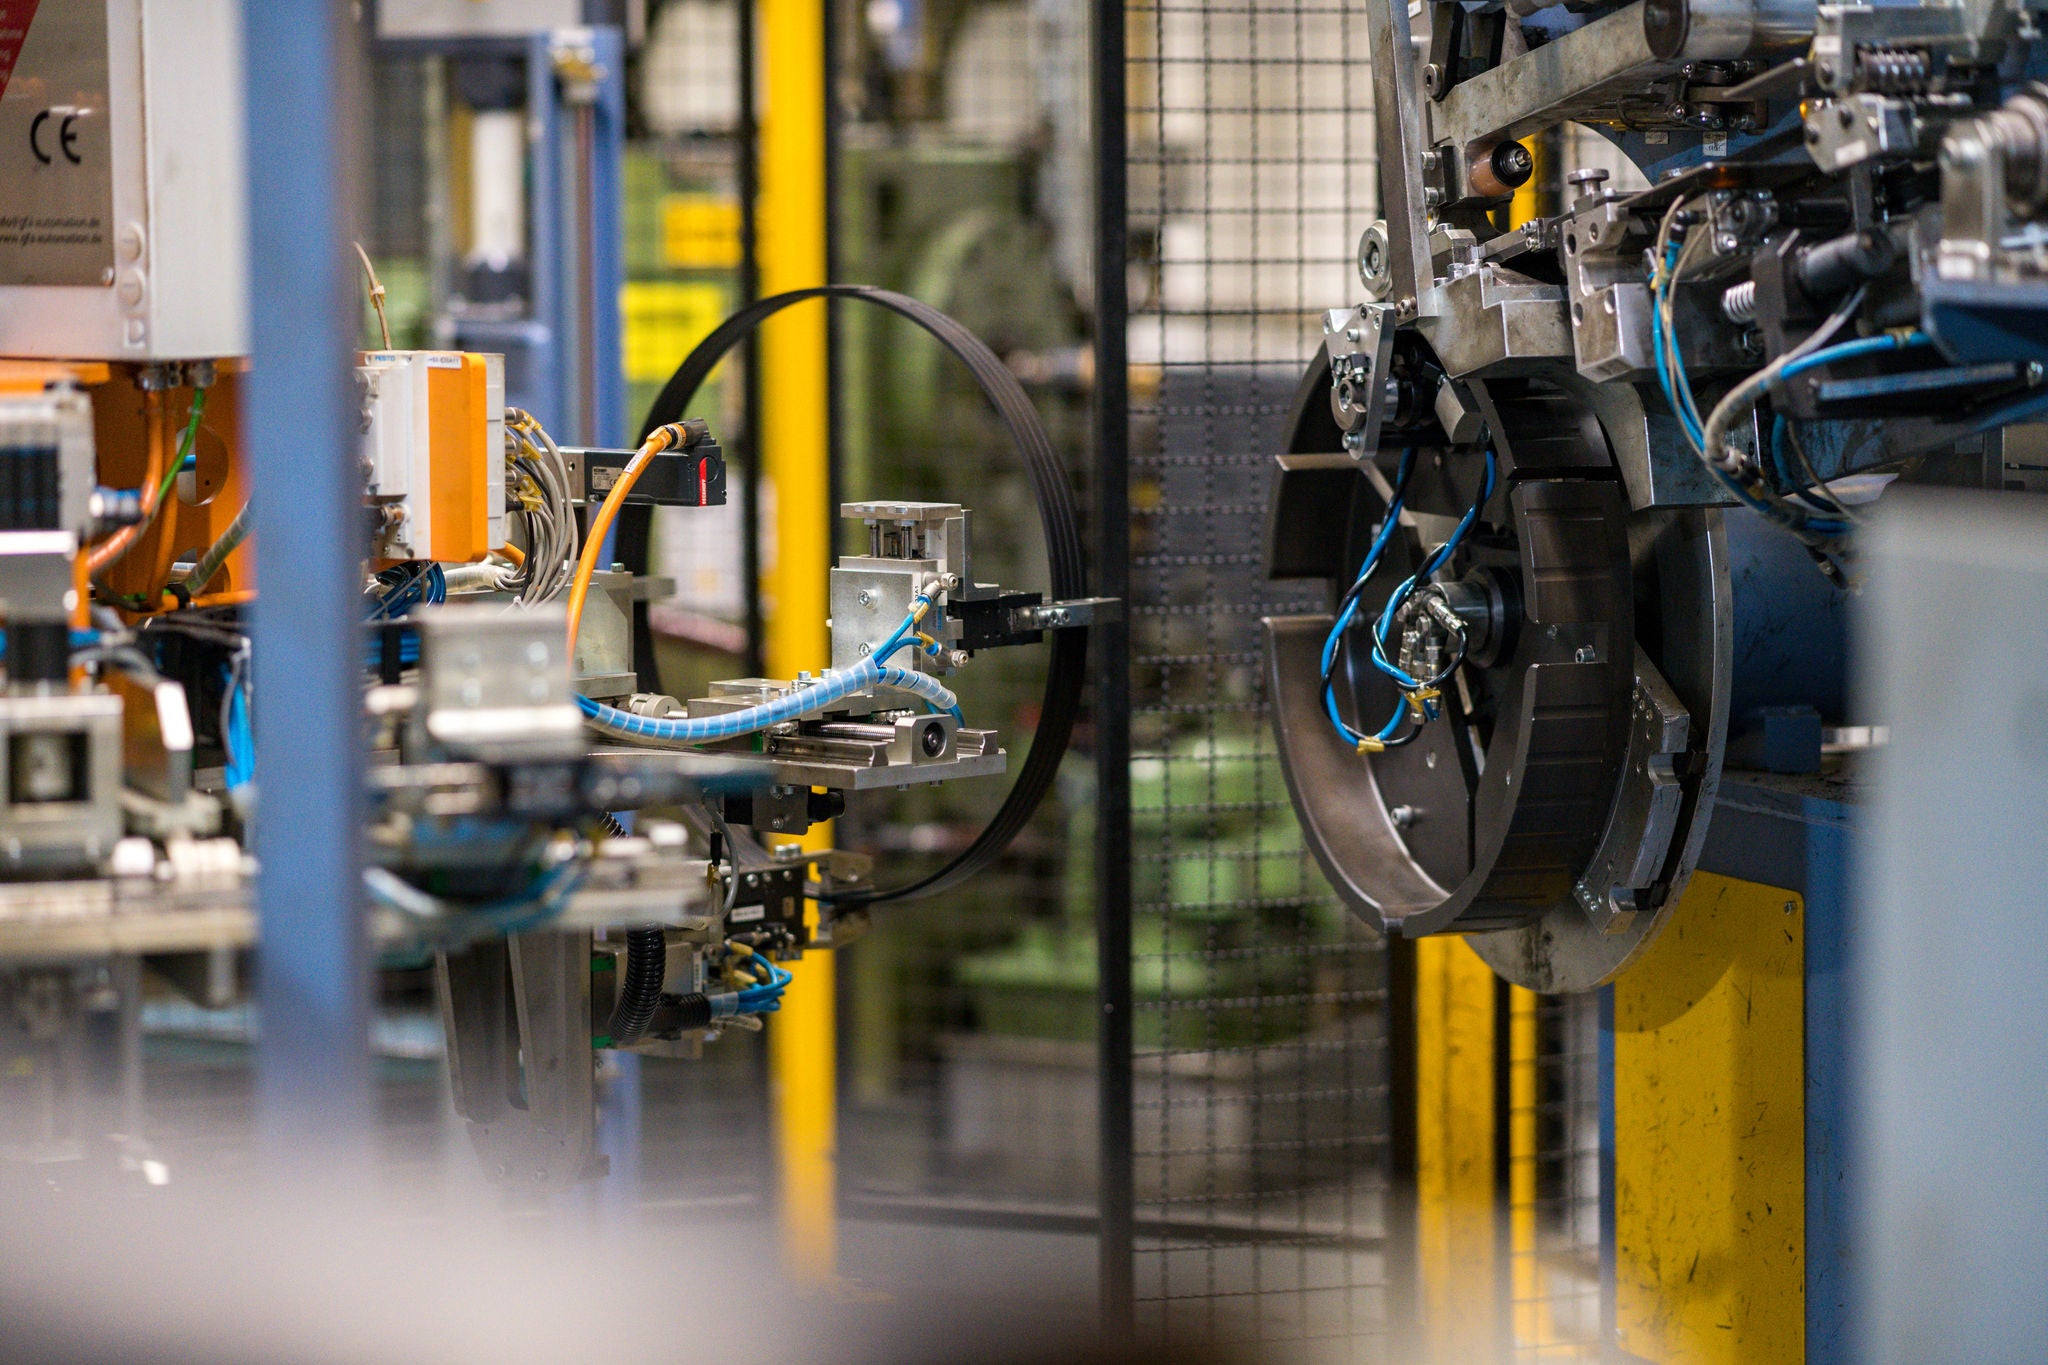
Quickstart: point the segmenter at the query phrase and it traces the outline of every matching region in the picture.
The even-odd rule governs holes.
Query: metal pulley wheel
[[[1268,619],[1268,669],[1282,763],[1307,844],[1343,900],[1383,933],[1411,936],[1457,931],[1505,978],[1544,993],[1589,990],[1614,976],[1654,935],[1694,866],[1721,766],[1730,646],[1728,574],[1719,512],[1702,509],[1632,512],[1611,448],[1642,409],[1621,385],[1596,391],[1570,370],[1471,384],[1468,395],[1485,420],[1478,442],[1453,444],[1442,405],[1427,401],[1442,377],[1420,336],[1404,331],[1392,353],[1393,388],[1422,400],[1393,403],[1374,450],[1348,451],[1331,402],[1331,365],[1321,353],[1299,390],[1276,494],[1268,569],[1273,578],[1323,578],[1331,584],[1331,613]],[[1443,665],[1433,721],[1407,720],[1383,752],[1360,752],[1326,714],[1322,660],[1336,614],[1383,519],[1405,456],[1411,466],[1401,516],[1337,654],[1329,688],[1340,717],[1367,736],[1407,703],[1372,660],[1372,629],[1396,586],[1416,572],[1482,488],[1488,443],[1500,475],[1455,556],[1401,606],[1386,643],[1419,678]]]

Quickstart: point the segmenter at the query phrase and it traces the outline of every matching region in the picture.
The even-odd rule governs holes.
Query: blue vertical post
[[[243,410],[260,599],[253,609],[260,977],[263,1034],[258,1056],[259,1123],[266,1152],[281,1157],[312,1145],[354,1146],[371,1123],[369,956],[362,910],[361,623],[362,498],[356,457],[353,353],[360,322],[350,250],[350,208],[356,200],[357,38],[349,0],[260,0],[245,6],[253,351]]]
[[[573,247],[573,235],[565,232],[564,202],[566,197],[561,110],[554,68],[552,33],[541,31],[528,35],[526,69],[529,136],[528,258],[532,347],[526,358],[525,401],[541,422],[568,444],[583,439],[575,418],[573,372],[568,360],[574,353],[571,304],[574,278],[566,258]]]
[[[626,422],[619,297],[624,275],[622,172],[625,114],[625,51],[622,33],[614,27],[536,32],[527,41],[529,113],[534,126],[529,244],[533,317],[546,333],[549,354],[534,356],[536,388],[545,385],[552,407],[541,415],[574,442],[613,446],[624,444]],[[599,75],[586,103],[570,100],[554,61],[558,46],[587,46]]]
[[[626,443],[628,418],[623,356],[621,293],[625,277],[624,246],[623,159],[625,135],[625,81],[626,57],[623,34],[616,28],[598,28],[594,36],[599,62],[605,73],[593,112],[594,132],[589,169],[592,251],[587,266],[590,273],[592,334],[588,339],[586,362],[592,368],[591,387],[596,409],[587,417],[596,443],[617,447]]]

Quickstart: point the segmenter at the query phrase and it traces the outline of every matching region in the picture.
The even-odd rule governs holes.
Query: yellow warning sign
[[[706,195],[669,195],[662,200],[663,254],[666,265],[681,269],[734,269],[741,263],[740,206],[736,199]]]
[[[692,348],[723,320],[727,310],[727,292],[722,285],[705,282],[643,281],[626,283],[621,292],[624,362],[629,383],[661,383],[668,379]]]

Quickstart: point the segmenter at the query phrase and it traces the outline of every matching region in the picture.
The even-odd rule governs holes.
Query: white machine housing
[[[381,0],[377,14],[378,34],[386,38],[523,37],[555,28],[577,26],[584,22],[583,0]]]
[[[238,356],[248,353],[247,212],[241,0],[40,0],[24,30],[0,29],[0,356],[149,362]]]

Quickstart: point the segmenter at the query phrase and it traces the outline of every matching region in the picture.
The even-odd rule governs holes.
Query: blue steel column
[[[544,347],[533,354],[530,385],[546,392],[548,403],[537,415],[568,439],[613,447],[625,443],[627,414],[621,342],[620,290],[624,281],[623,172],[626,56],[622,32],[615,28],[539,31],[527,39],[528,111],[534,124],[529,237],[532,318],[545,335]],[[577,139],[579,107],[565,101],[553,58],[556,43],[569,36],[590,46],[602,75],[589,108],[592,135],[585,164]],[[587,260],[579,240],[579,223],[587,213],[590,235]],[[586,385],[595,411],[583,411]],[[587,293],[588,317],[581,314]]]
[[[348,0],[252,0],[244,6],[247,65],[253,355],[243,412],[261,600],[253,607],[260,976],[259,1120],[265,1149],[278,1157],[307,1145],[351,1146],[370,1123],[369,962],[361,900],[362,783],[360,741],[362,499],[355,452],[356,405],[352,363],[360,317],[350,256],[349,207],[357,200],[357,36]]]
[[[529,371],[524,383],[538,405],[531,409],[544,426],[578,440],[574,417],[574,387],[567,359],[574,354],[572,298],[574,274],[569,264],[574,234],[565,230],[565,157],[559,90],[552,59],[553,41],[550,31],[537,31],[526,38],[527,105],[529,148],[528,218],[529,316],[535,343],[525,360]]]
[[[592,335],[585,339],[585,363],[593,367],[592,388],[597,410],[587,416],[594,441],[609,446],[624,446],[627,436],[627,395],[623,363],[621,293],[625,276],[623,174],[626,57],[623,34],[615,28],[597,28],[593,42],[604,74],[593,113],[595,124],[588,175],[593,225],[592,259],[584,264],[592,287]]]

